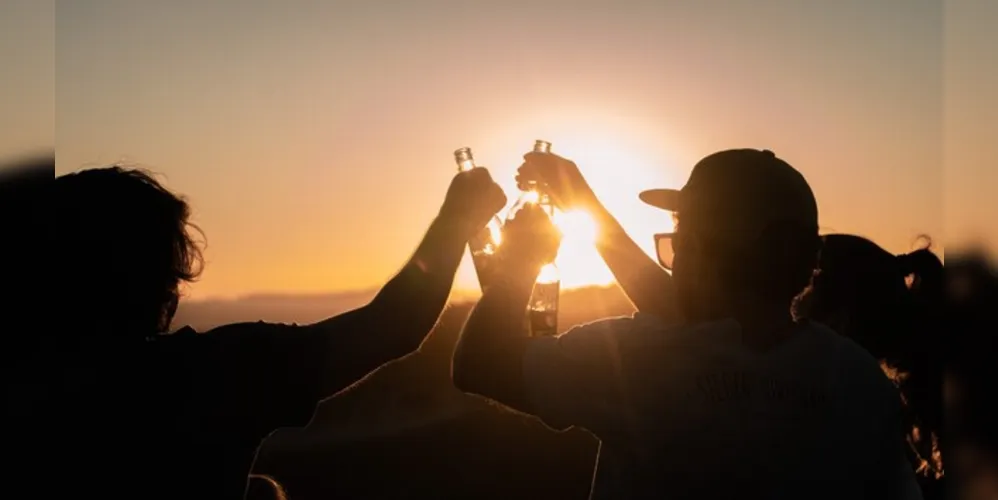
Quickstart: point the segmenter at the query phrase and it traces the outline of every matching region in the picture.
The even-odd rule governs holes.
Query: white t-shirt
[[[914,475],[903,454],[899,395],[874,358],[853,342],[820,325],[808,322],[781,344],[761,353],[743,346],[740,324],[731,320],[668,329],[655,317],[639,314],[632,317],[614,318],[577,327],[560,336],[533,340],[524,357],[524,381],[538,417],[553,428],[583,427],[602,441],[590,498],[738,498],[803,499],[922,498]]]

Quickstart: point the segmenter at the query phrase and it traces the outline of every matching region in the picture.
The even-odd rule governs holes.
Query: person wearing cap
[[[552,154],[527,154],[519,178],[544,182],[561,210],[585,209],[599,222],[598,249],[638,311],[631,317],[609,318],[573,328],[560,336],[529,338],[522,317],[539,268],[558,251],[559,233],[539,211],[523,211],[507,224],[500,252],[500,279],[484,293],[468,320],[453,356],[452,378],[457,387],[537,417],[554,430],[582,427],[601,439],[591,498],[921,498],[914,475],[904,459],[899,397],[873,357],[855,343],[819,324],[792,317],[791,302],[809,284],[820,248],[817,202],[803,175],[771,152],[740,148],[708,155],[695,165],[685,186],[679,190],[660,189],[640,193],[643,201],[676,214],[676,232],[656,235],[659,266],[629,238],[597,198],[573,162]]]

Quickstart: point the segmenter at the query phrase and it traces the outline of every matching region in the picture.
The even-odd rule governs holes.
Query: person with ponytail
[[[944,293],[943,263],[931,249],[931,242],[926,236],[921,248],[909,253],[894,255],[867,238],[847,234],[824,235],[818,266],[811,284],[795,302],[795,315],[823,323],[858,343],[880,360],[885,372],[897,385],[905,408],[907,439],[910,445],[910,458],[919,475],[926,498],[933,497],[943,475],[942,452],[942,398],[943,346],[941,321]]]

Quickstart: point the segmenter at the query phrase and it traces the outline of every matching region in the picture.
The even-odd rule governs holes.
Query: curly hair
[[[166,189],[148,171],[117,166],[84,170],[55,178],[57,277],[62,283],[57,292],[57,302],[65,327],[72,331],[100,336],[145,337],[168,329],[180,297],[180,284],[197,280],[203,268],[203,233],[190,220],[190,207],[185,200]],[[202,240],[195,239],[192,233],[200,235]]]

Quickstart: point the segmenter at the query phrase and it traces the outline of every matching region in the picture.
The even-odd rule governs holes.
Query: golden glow
[[[597,226],[593,219],[587,212],[581,211],[560,212],[556,211],[553,219],[555,224],[561,231],[563,236],[556,263],[564,287],[569,288],[591,285],[607,285],[613,283],[614,278],[596,250]]]
[[[539,200],[539,193],[534,190],[523,192],[520,198],[522,200],[526,203],[537,203]]]
[[[560,229],[563,234],[563,246],[566,240],[572,245],[593,245],[596,243],[597,231],[597,227],[595,222],[589,213],[579,210],[566,212],[556,211],[553,220],[556,226]]]
[[[207,2],[131,2],[125,10],[109,0],[60,3],[56,12],[59,37],[31,49],[48,56],[17,57],[10,75],[57,70],[58,82],[6,93],[14,110],[0,143],[12,146],[58,143],[57,173],[126,160],[164,174],[166,186],[190,199],[195,221],[209,237],[206,272],[190,291],[193,298],[232,297],[255,292],[304,293],[376,289],[385,283],[411,255],[441,203],[455,169],[453,148],[468,145],[512,200],[516,198],[515,171],[538,137],[551,142],[553,152],[576,161],[604,204],[642,249],[654,256],[652,233],[668,231],[668,214],[642,205],[636,195],[645,188],[681,186],[694,163],[708,153],[732,147],[766,147],[800,167],[819,197],[823,225],[869,236],[895,253],[906,251],[917,232],[966,240],[972,227],[990,228],[980,236],[996,245],[995,214],[970,201],[998,182],[998,169],[975,168],[998,155],[983,137],[989,129],[974,88],[995,88],[996,70],[980,76],[996,31],[947,16],[947,33],[963,33],[963,64],[948,66],[946,142],[940,141],[938,37],[918,36],[940,16],[933,2],[921,2],[911,22],[899,23],[877,2],[820,2],[820,7],[791,9],[771,21],[778,36],[754,37],[757,25],[740,21],[756,7],[747,1],[719,11],[702,2],[671,2],[666,16],[656,1],[625,9],[563,9],[554,23],[547,7],[519,2],[464,2],[459,13],[438,4],[387,17],[378,2],[355,2],[346,16],[341,2],[313,2],[293,12],[277,2],[245,2],[235,23],[231,9],[201,7]],[[605,266],[592,255],[569,259],[567,244],[562,274],[566,284],[577,282],[574,268],[607,277]],[[855,179],[882,183],[894,177],[890,165],[907,165],[901,187],[888,193],[858,195]],[[38,25],[0,15],[0,25],[31,34],[51,30],[52,16],[37,16]],[[454,285],[463,292],[480,290],[469,256]],[[559,71],[525,71],[533,62],[524,54],[544,54],[559,60]],[[699,34],[681,43],[646,43],[691,27]],[[940,175],[940,161],[969,168],[972,175]],[[483,60],[472,79],[465,75],[467,62]],[[495,41],[496,34],[513,31],[534,34]],[[489,33],[464,20],[489,18]],[[53,101],[59,101],[57,135],[52,124]],[[862,85],[850,85],[852,73],[869,75]],[[56,64],[36,64],[54,53],[61,54]],[[133,32],[146,33],[148,39],[136,45]],[[856,29],[858,20],[883,29]],[[785,106],[788,91],[793,93],[795,106]],[[597,26],[601,36],[582,36]],[[759,82],[774,83],[761,93]],[[120,77],[126,60],[129,78]]]
[[[549,138],[553,144],[552,152],[575,162],[602,202],[645,253],[654,259],[655,253],[653,233],[670,231],[672,227],[671,214],[646,205],[637,197],[641,190],[659,187],[682,186],[686,171],[672,166],[683,162],[648,149],[642,137],[643,124],[608,114],[595,113],[590,109],[584,115],[565,109],[552,114],[536,117],[518,117],[519,121],[510,125],[517,129],[496,134],[497,145],[482,144],[482,152],[497,151],[502,156],[486,159],[494,177],[508,193],[519,193],[514,182],[515,170],[522,162],[522,152],[509,149],[508,143],[530,143],[529,138],[536,134]],[[613,284],[615,279],[596,249],[597,227],[592,217],[584,211],[556,212],[555,223],[563,232],[563,239],[556,262],[563,288]]]
[[[527,126],[518,121],[514,126],[522,129],[523,138],[518,140],[500,133],[495,137],[502,142],[493,146],[486,142],[479,148],[493,177],[509,195],[511,205],[519,199],[536,202],[539,195],[535,192],[521,193],[514,180],[516,168],[522,163],[523,152],[510,149],[508,143],[531,143],[527,139],[538,133],[551,139],[553,152],[575,162],[602,202],[645,253],[654,259],[655,253],[653,233],[669,232],[673,227],[670,213],[645,205],[637,196],[641,190],[658,187],[681,186],[685,179],[684,170],[669,167],[679,162],[647,150],[638,133],[631,130],[641,126],[637,123],[616,123],[612,117],[600,116],[586,118],[565,110],[564,118],[550,124],[539,122]],[[554,222],[562,230],[563,238],[556,263],[563,288],[610,285],[616,280],[596,250],[597,227],[592,217],[584,211],[555,212]],[[460,283],[477,279],[467,264],[459,276]],[[485,156],[494,150],[502,155],[498,157]]]
[[[464,172],[470,170],[475,167],[474,160],[468,159],[460,159],[458,162],[459,171]]]
[[[497,247],[502,241],[502,229],[501,225],[497,220],[493,219],[487,227],[491,235],[492,240]],[[490,245],[486,249],[487,253],[492,254],[496,249]]]
[[[541,270],[536,281],[536,282],[541,283],[550,283],[558,280],[559,276],[559,269],[555,266],[551,264],[546,264]]]

